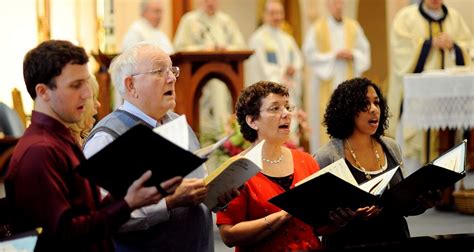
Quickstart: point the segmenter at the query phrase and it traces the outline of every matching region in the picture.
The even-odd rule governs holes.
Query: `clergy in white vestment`
[[[247,48],[243,37],[235,21],[227,14],[218,10],[218,0],[198,0],[199,8],[185,14],[181,19],[176,32],[174,40],[174,46],[176,51],[194,51],[205,50],[209,51],[220,50],[243,50]],[[220,132],[222,131],[233,110],[232,100],[227,86],[221,81],[216,79],[211,79],[202,90],[202,96],[200,100],[200,130],[201,134]]]
[[[388,134],[395,138],[401,113],[401,106],[403,98],[403,75],[410,73],[420,73],[429,70],[450,68],[459,65],[466,65],[470,64],[467,48],[472,44],[472,35],[466,23],[457,11],[444,5],[442,0],[425,0],[417,4],[413,4],[403,8],[395,16],[390,38],[391,50],[391,71],[388,96],[388,104],[392,114]],[[422,154],[423,142],[422,132],[409,128],[403,128],[403,136],[397,136],[403,148],[404,157],[416,159],[423,162],[421,158]]]
[[[162,19],[164,8],[162,0],[142,0],[140,4],[140,18],[132,23],[124,37],[121,46],[121,51],[124,51],[129,48],[140,42],[144,42],[156,44],[158,46],[169,55],[173,54],[174,50],[171,42],[167,35],[160,30],[159,26]],[[115,109],[122,105],[123,99],[116,89],[112,87],[113,89],[113,104]]]
[[[250,37],[249,46],[254,52],[247,63],[246,72],[247,85],[263,80],[273,81],[284,85],[288,87],[290,95],[290,103],[294,104],[298,108],[302,108],[302,75],[303,61],[301,52],[294,38],[281,28],[285,18],[284,8],[281,2],[277,0],[268,0],[265,5],[263,18],[265,23],[257,29]],[[292,134],[291,139],[297,144],[299,140],[299,136],[297,135],[298,123],[292,123]],[[295,113],[293,122],[297,122],[296,113]]]
[[[311,68],[310,102],[309,107],[313,111],[309,111],[310,125],[312,132],[310,142],[310,146],[311,152],[315,152],[318,147],[328,142],[329,138],[321,124],[326,106],[333,91],[339,84],[348,79],[361,76],[363,72],[369,69],[371,65],[371,58],[370,45],[360,25],[357,21],[343,15],[344,0],[327,0],[328,8],[331,15],[316,20],[314,24],[310,26],[303,43],[303,52],[307,63]]]
[[[141,17],[137,21],[133,22],[126,34],[122,42],[121,50],[123,51],[132,46],[142,41],[156,44],[164,51],[169,55],[173,54],[174,50],[172,44],[170,40],[166,34],[160,30],[159,26],[161,22],[163,14],[164,8],[162,0],[143,0],[140,5]]]

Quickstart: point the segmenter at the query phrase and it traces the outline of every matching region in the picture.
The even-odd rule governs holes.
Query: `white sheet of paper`
[[[213,144],[197,150],[193,152],[195,153],[194,154],[202,158],[208,158],[210,155],[224,144],[226,140],[227,140],[234,134],[230,134],[230,135],[224,137],[219,140]]]
[[[467,143],[465,139],[463,143],[464,144],[461,144],[455,148],[436,159],[433,162],[434,165],[442,167],[456,172],[461,173],[465,170],[466,150],[466,145]]]
[[[327,166],[323,168],[317,172],[307,177],[296,184],[296,186],[297,186],[307,181],[324,174],[328,172],[329,172],[338,177],[353,185],[358,186],[357,182],[353,176],[349,168],[345,162],[344,158],[342,158],[338,160]]]
[[[248,180],[260,171],[262,170],[262,148],[265,141],[263,140],[247,152],[242,156],[235,156],[227,161],[228,165],[225,163],[215,170],[209,177],[205,178],[205,181],[209,181],[208,188],[208,193],[204,203],[207,206],[212,209],[216,206],[218,202],[217,198],[227,192],[234,188],[237,188],[241,186]]]
[[[185,115],[182,115],[177,118],[169,122],[159,126],[153,129],[154,132],[159,134],[163,137],[172,142],[178,146],[186,150],[189,150],[189,137],[188,126]]]
[[[390,181],[399,167],[398,165],[397,167],[390,170],[360,185],[359,188],[374,195],[379,195],[383,193],[383,192],[387,187]]]
[[[255,146],[243,156],[255,163],[258,167],[262,168],[263,167],[262,158],[262,149],[265,142],[265,140],[263,140]]]

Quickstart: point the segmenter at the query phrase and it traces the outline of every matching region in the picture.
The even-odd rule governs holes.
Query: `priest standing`
[[[237,50],[242,50],[246,48],[245,42],[237,24],[229,15],[219,10],[219,0],[198,0],[199,8],[193,11],[186,13],[181,19],[176,32],[174,40],[175,51],[214,51]],[[222,132],[225,125],[233,110],[233,106],[231,97],[227,87],[222,81],[215,79],[211,79],[204,87],[202,91],[202,96],[199,103],[200,111],[200,131],[201,135],[215,134],[215,132]]]
[[[424,0],[420,3],[409,5],[398,12],[394,19],[391,34],[391,72],[388,96],[388,104],[392,113],[388,134],[394,137],[397,130],[398,123],[401,113],[401,107],[403,96],[403,75],[410,73],[420,73],[428,70],[449,68],[458,65],[468,65],[470,61],[467,51],[472,42],[472,35],[466,23],[457,11],[444,5],[442,0]],[[417,161],[413,166],[417,166],[421,160],[423,141],[421,131],[406,128],[399,138],[403,139],[403,151],[406,161]]]
[[[324,110],[332,92],[339,84],[348,79],[361,76],[363,72],[369,69],[371,65],[371,60],[370,45],[359,23],[355,20],[343,16],[344,0],[327,0],[328,8],[330,15],[319,19],[309,28],[303,44],[303,50],[306,60],[312,71],[312,78],[309,92],[311,96],[309,107],[314,111],[310,111],[310,126],[313,131],[310,141],[311,151],[314,152],[321,145],[327,142],[329,138],[321,124]]]
[[[284,8],[282,3],[277,0],[267,0],[265,5],[263,14],[264,24],[257,29],[251,36],[249,46],[255,52],[249,59],[247,69],[247,83],[255,83],[262,80],[273,81],[284,85],[288,88],[290,96],[290,102],[300,109],[302,108],[302,81],[303,59],[299,48],[294,38],[281,28],[285,18]],[[298,123],[292,123],[291,138],[297,144],[299,140],[299,136],[297,135]],[[298,122],[295,112],[294,117],[294,122]]]
[[[138,43],[143,41],[156,44],[163,50],[168,54],[173,54],[174,50],[171,42],[167,35],[162,31],[160,29],[160,25],[162,20],[164,9],[164,5],[162,0],[141,0],[140,6],[141,18],[132,23],[123,40],[121,49],[124,51],[134,45]]]

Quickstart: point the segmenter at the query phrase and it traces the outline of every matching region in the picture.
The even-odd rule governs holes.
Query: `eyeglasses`
[[[263,110],[269,112],[267,113],[276,114],[282,114],[284,110],[291,113],[291,112],[295,111],[296,107],[296,106],[292,104],[288,104],[283,106],[281,105],[273,105],[266,109]],[[263,111],[262,109],[261,111]]]
[[[140,73],[135,73],[130,75],[130,77],[133,77],[138,75],[147,74],[155,74],[159,76],[160,77],[166,77],[170,76],[167,74],[172,73],[176,78],[180,76],[180,71],[179,67],[175,66],[170,66],[172,67],[163,67],[156,69],[155,69]]]

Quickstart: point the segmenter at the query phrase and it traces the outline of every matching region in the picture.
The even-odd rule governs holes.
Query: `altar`
[[[404,96],[402,122],[404,126],[412,127],[425,130],[434,129],[440,130],[445,129],[455,130],[456,129],[462,129],[466,131],[465,137],[469,138],[468,141],[468,165],[472,170],[474,167],[474,133],[472,132],[474,128],[474,72],[438,71],[418,74],[409,74],[404,77]],[[449,145],[444,148],[451,148],[452,144]]]

